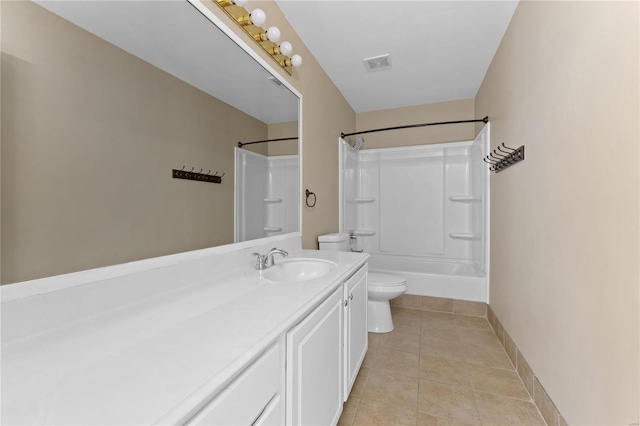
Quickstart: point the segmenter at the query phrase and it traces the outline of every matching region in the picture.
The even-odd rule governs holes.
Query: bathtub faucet
[[[279,254],[285,257],[289,254],[285,251],[277,248],[272,248],[266,255],[261,255],[258,253],[251,254],[257,256],[256,265],[256,269],[261,271],[275,265],[274,254]]]
[[[355,231],[351,230],[349,233],[349,244],[350,248],[348,249],[352,252],[364,253],[364,250],[357,250],[351,247],[352,245],[356,245],[357,247],[357,237],[355,233]]]

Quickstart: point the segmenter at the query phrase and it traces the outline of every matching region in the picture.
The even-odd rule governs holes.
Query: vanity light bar
[[[262,10],[257,8],[249,12],[244,7],[248,2],[248,0],[211,0],[216,4],[239,26],[277,63],[290,75],[292,67],[299,67],[302,63],[302,59],[300,55],[292,55],[293,49],[292,45],[287,40],[279,43],[281,34],[279,29],[273,25],[266,30],[262,28],[266,21],[266,14]]]

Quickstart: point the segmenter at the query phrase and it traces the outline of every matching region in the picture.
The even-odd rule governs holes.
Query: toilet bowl
[[[406,279],[400,276],[374,271],[369,271],[367,279],[368,301],[368,319],[367,324],[368,332],[381,333],[391,332],[394,328],[391,313],[389,301],[405,293],[408,288],[406,283]]]
[[[408,288],[405,278],[394,274],[385,273],[369,270],[367,278],[368,308],[367,328],[368,332],[379,333],[386,333],[394,330],[389,301],[405,293]],[[349,244],[349,235],[345,233],[333,233],[319,236],[318,238],[320,250],[350,251]]]

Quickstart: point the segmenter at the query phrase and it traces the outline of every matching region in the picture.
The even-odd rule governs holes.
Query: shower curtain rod
[[[288,138],[284,138],[272,139],[256,141],[244,143],[242,142],[238,142],[238,147],[241,148],[245,145],[256,144],[261,143],[272,142],[281,141],[292,140],[296,140],[299,138],[297,137],[292,137]]]
[[[341,133],[341,138],[344,138],[348,136],[377,132],[410,128],[422,127],[429,126],[451,124],[471,123],[476,122],[482,122],[487,123],[490,117],[486,116],[481,119],[466,120],[442,122],[426,123],[383,128],[369,130],[349,133]]]

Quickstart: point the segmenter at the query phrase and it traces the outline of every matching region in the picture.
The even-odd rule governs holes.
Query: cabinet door
[[[327,425],[336,424],[342,411],[343,367],[342,345],[343,341],[343,289],[341,286],[326,300],[299,324],[287,334],[287,425]]]
[[[345,291],[346,309],[347,317],[345,321],[345,342],[344,353],[345,361],[344,400],[347,400],[351,389],[364,359],[368,346],[367,317],[367,265],[364,265],[353,277],[346,281],[344,285]]]

